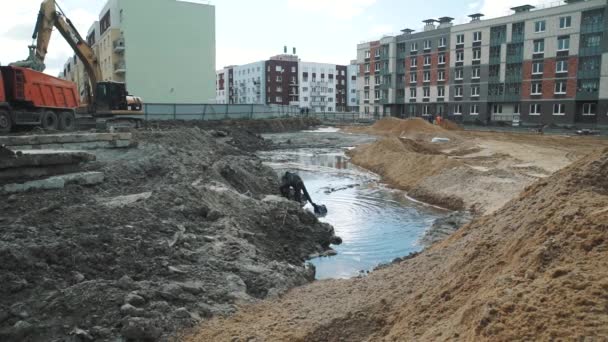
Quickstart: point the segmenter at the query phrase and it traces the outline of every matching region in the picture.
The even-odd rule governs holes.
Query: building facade
[[[302,110],[312,112],[345,112],[358,110],[356,83],[358,66],[354,64],[349,66],[323,63],[306,62],[302,61],[294,54],[283,54],[271,57],[267,60],[239,66],[230,66],[216,72],[216,102],[232,104],[271,104],[296,107]]]
[[[109,0],[102,10],[98,21],[94,23],[87,35],[87,40],[96,53],[102,72],[103,80],[125,82],[130,93],[142,97],[146,103],[208,103],[216,101],[215,78],[215,7],[210,5],[173,0],[148,0],[144,16],[140,3],[127,0]],[[167,20],[167,18],[179,18],[179,20]]]
[[[557,6],[537,10],[529,5],[514,7],[512,15],[483,21],[483,14],[472,14],[470,23],[452,26],[452,17],[425,20],[425,29],[418,33],[406,28],[401,35],[358,45],[359,78],[358,91],[362,94],[362,112],[405,117],[439,115],[459,121],[485,123],[518,121],[532,125],[547,124],[570,125],[591,124],[608,125],[608,25],[607,0],[569,0]]]

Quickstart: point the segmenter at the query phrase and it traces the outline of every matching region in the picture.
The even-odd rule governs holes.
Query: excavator
[[[125,83],[102,81],[101,67],[93,49],[82,37],[55,0],[43,0],[32,37],[37,43],[29,47],[29,56],[26,60],[13,63],[6,67],[0,67],[0,132],[9,132],[14,125],[38,125],[44,128],[66,130],[74,129],[77,114],[83,117],[91,116],[96,120],[106,123],[129,123],[139,125],[143,118],[141,98],[129,95]],[[85,83],[85,92],[86,104],[80,106],[80,97],[74,83],[44,74],[46,57],[53,29],[57,29],[73,50],[84,66],[88,79]]]

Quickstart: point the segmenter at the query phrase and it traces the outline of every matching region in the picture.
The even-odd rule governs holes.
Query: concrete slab
[[[70,165],[93,161],[96,160],[96,155],[82,151],[47,150],[24,150],[19,152],[23,153],[19,156],[0,158],[0,170],[25,167],[43,167],[57,165]]]
[[[37,145],[60,144],[67,144],[93,142],[127,140],[132,140],[132,133],[69,133],[67,134],[39,135],[11,136],[0,136],[0,145],[13,146]]]
[[[69,184],[76,184],[88,186],[100,184],[104,181],[104,174],[101,172],[85,172],[81,173],[75,173],[52,177],[45,179],[27,182],[20,184],[10,184],[2,186],[0,192],[4,194],[8,194],[21,193],[31,191],[38,191],[62,189]]]

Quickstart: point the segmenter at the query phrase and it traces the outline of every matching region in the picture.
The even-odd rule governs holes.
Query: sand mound
[[[446,130],[458,131],[462,131],[464,129],[456,123],[452,121],[445,119],[443,119],[440,125],[440,127]]]
[[[608,149],[591,155],[552,176],[529,187],[516,199],[494,214],[477,219],[447,240],[413,258],[374,273],[367,278],[318,282],[293,291],[283,298],[246,309],[227,321],[214,321],[204,326],[194,341],[229,341],[235,336],[260,340],[322,341],[488,341],[605,340],[608,335]]]

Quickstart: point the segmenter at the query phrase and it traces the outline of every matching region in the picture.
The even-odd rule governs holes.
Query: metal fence
[[[182,121],[201,120],[207,121],[220,120],[259,119],[266,119],[292,117],[313,117],[321,120],[325,122],[371,122],[373,118],[368,115],[356,113],[316,112],[310,112],[306,113],[296,106],[267,105],[253,104],[160,104],[150,103],[144,105],[143,111],[147,121],[184,120]]]

